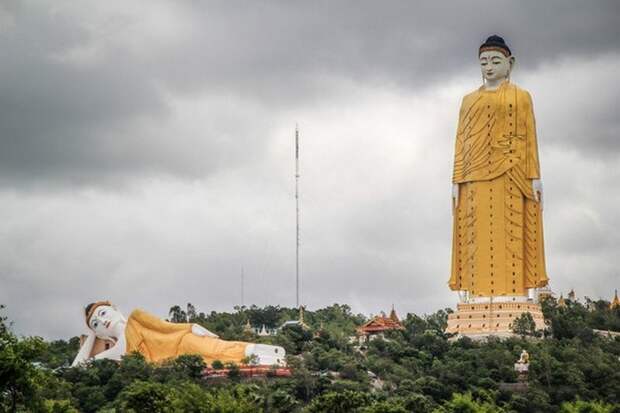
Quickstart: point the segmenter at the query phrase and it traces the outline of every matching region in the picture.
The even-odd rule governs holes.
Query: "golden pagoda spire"
[[[392,303],[392,308],[390,313],[389,318],[398,323],[400,322],[400,321],[395,311],[394,305]]]
[[[250,333],[252,332],[252,328],[249,319],[246,322],[245,326],[244,324],[244,332]]]
[[[304,314],[305,308],[302,304],[300,307],[299,305],[299,324],[302,328],[307,329],[309,329],[308,325],[305,323]]]
[[[610,304],[610,309],[613,309],[620,308],[620,300],[618,296],[618,291],[616,288],[614,297],[611,303]]]
[[[322,332],[326,331],[325,330],[324,327],[324,323],[322,320],[320,323],[319,329],[314,332],[313,337],[316,338],[320,337]]]
[[[557,306],[563,308],[567,307],[566,306],[566,302],[562,294],[561,293],[559,300],[558,298]]]

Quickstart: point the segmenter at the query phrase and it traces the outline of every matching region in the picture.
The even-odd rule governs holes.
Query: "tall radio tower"
[[[244,284],[245,280],[244,268],[242,265],[241,270],[241,307],[244,307],[245,303],[245,292],[244,288],[245,288]]]
[[[299,223],[300,214],[299,201],[299,176],[300,178],[299,169],[299,132],[298,125],[296,125],[295,132],[295,188],[296,210],[296,307],[299,308],[300,304],[300,289],[299,266],[299,252],[300,246]]]

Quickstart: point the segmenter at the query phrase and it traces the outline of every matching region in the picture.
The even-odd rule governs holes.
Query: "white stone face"
[[[496,82],[500,82],[508,78],[511,70],[514,59],[513,57],[508,57],[499,51],[489,50],[490,51],[485,51],[480,54],[479,59],[482,74],[486,81],[494,83]]]
[[[119,331],[119,327],[123,326],[124,328],[125,320],[122,314],[115,308],[111,306],[107,306],[103,305],[96,308],[88,323],[89,327],[93,330],[98,337],[103,338],[118,338]]]

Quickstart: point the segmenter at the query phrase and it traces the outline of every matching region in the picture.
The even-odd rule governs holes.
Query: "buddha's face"
[[[89,327],[93,330],[98,337],[105,338],[116,338],[118,334],[117,330],[120,324],[124,323],[125,319],[121,313],[115,308],[111,306],[103,305],[96,308],[88,323]]]
[[[514,57],[510,56],[505,56],[502,52],[494,50],[488,50],[481,53],[479,57],[482,75],[488,81],[495,81],[507,79],[514,63]]]

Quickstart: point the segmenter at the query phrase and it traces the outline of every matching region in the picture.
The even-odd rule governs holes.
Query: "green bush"
[[[141,413],[139,412],[162,413],[171,412],[172,401],[170,388],[164,384],[158,383],[139,381],[135,381],[120,393],[118,397],[117,406],[120,411]]]

